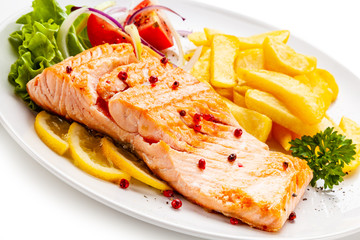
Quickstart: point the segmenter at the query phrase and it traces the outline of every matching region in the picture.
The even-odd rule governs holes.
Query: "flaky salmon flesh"
[[[299,201],[312,177],[312,172],[305,161],[277,152],[270,151],[268,146],[243,130],[241,136],[234,134],[235,130],[241,128],[220,96],[206,83],[200,82],[194,77],[183,70],[168,63],[163,63],[148,50],[143,51],[142,60],[138,61],[130,44],[122,44],[112,45],[104,44],[85,51],[46,69],[27,84],[27,89],[31,99],[44,109],[69,119],[76,121],[105,134],[122,143],[130,144],[134,152],[143,159],[151,171],[188,199],[205,208],[239,219],[253,227],[268,231],[279,231]],[[206,162],[205,169],[198,165],[200,158]]]

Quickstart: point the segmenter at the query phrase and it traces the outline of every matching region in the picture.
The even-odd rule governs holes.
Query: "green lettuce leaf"
[[[60,6],[55,0],[34,0],[32,4],[33,11],[22,16],[15,22],[22,25],[21,29],[10,34],[9,39],[10,45],[18,52],[19,58],[12,65],[8,76],[8,80],[14,87],[15,94],[22,98],[30,109],[37,111],[41,109],[33,102],[32,102],[26,89],[26,84],[37,75],[41,73],[45,68],[60,62],[64,59],[56,43],[56,37],[62,22],[67,17],[67,13]],[[81,33],[78,37],[73,25],[69,32],[67,39],[68,48],[71,55],[75,55],[89,48],[87,34]]]

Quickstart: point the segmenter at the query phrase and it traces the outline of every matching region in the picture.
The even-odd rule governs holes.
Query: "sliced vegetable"
[[[174,11],[164,6],[152,4],[154,3],[150,0],[144,0],[134,8],[133,12],[129,15],[126,21],[126,25],[133,23],[137,26],[141,38],[157,49],[162,50],[173,46],[173,41],[172,37],[174,37],[179,53],[179,60],[178,65],[181,66],[185,65],[184,53],[178,32],[174,28],[171,23],[165,16],[161,14],[158,10],[164,10],[169,11],[175,14],[185,20],[183,17]]]
[[[56,41],[60,51],[62,54],[64,58],[68,58],[70,55],[67,44],[67,37],[70,29],[74,21],[82,14],[87,12],[89,10],[86,8],[79,8],[71,13],[64,21],[61,25],[61,26],[57,35]]]
[[[45,111],[42,111],[36,116],[34,126],[35,130],[41,140],[51,149],[58,154],[62,155],[68,150],[69,146],[67,139],[67,134],[70,124],[62,119],[54,115],[50,114]]]
[[[131,37],[136,54],[138,60],[141,60],[142,48],[141,40],[139,34],[139,33],[135,25],[134,24],[130,24],[130,25],[125,26],[125,30]]]
[[[87,31],[89,39],[92,45],[93,46],[97,46],[105,43],[114,44],[120,43],[129,42],[129,38],[121,29],[116,26],[116,27],[107,23],[108,21],[104,20],[104,18],[102,18],[94,14],[91,14],[88,19],[87,24]]]
[[[155,188],[163,191],[171,189],[166,183],[158,179],[151,174],[147,169],[144,163],[140,161],[132,154],[122,148],[116,147],[112,141],[105,137],[101,139],[102,150],[105,156],[114,163],[114,165],[124,171],[131,176],[144,183]]]
[[[78,123],[74,122],[70,126],[68,134],[68,138],[70,150],[71,155],[74,160],[74,164],[84,171],[94,176],[104,180],[119,183],[121,179],[126,179],[129,181],[131,177],[126,173],[122,171],[115,167],[111,161],[106,158],[102,152],[100,145],[101,138],[93,135],[88,132],[88,130]]]
[[[203,46],[201,46],[197,48],[194,53],[192,57],[184,67],[183,69],[188,72],[190,71],[199,59],[202,53]]]
[[[59,5],[55,0],[34,0],[32,5],[34,10],[22,16],[15,22],[22,25],[21,29],[12,33],[9,38],[10,43],[18,54],[18,58],[11,68],[8,78],[9,82],[14,86],[15,93],[33,110],[40,110],[38,106],[31,100],[27,92],[26,87],[27,82],[43,71],[45,68],[62,61],[64,57],[59,50],[59,47],[56,40],[60,26],[67,16],[66,12]],[[67,35],[69,52],[75,54],[84,50],[84,46],[73,29],[70,29],[70,34]]]
[[[174,32],[170,29],[166,20],[164,16],[161,16],[158,10],[164,10],[172,12],[180,17],[184,20],[186,19],[171,9],[167,7],[159,5],[155,5],[151,0],[144,0],[134,8],[133,12],[129,15],[126,21],[126,25],[133,23],[138,27],[139,33],[142,38],[156,48],[162,50],[173,46],[173,41],[172,37],[179,33]]]

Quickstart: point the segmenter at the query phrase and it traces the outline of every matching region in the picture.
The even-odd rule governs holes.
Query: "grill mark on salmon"
[[[233,136],[234,130],[240,127],[223,101],[206,83],[202,83],[179,68],[175,68],[170,64],[163,64],[145,48],[141,62],[136,60],[132,47],[128,44],[109,45],[105,44],[91,49],[48,68],[28,83],[27,88],[31,99],[46,110],[82,123],[91,128],[109,135],[116,140],[131,144],[132,148],[144,161],[153,172],[190,200],[204,207],[239,219],[253,227],[268,231],[275,231],[279,230],[295,207],[312,177],[312,172],[303,160],[279,153],[269,151],[268,146],[244,131],[240,139]],[[201,128],[199,132],[194,130],[194,117],[196,113],[203,115],[210,114],[214,117],[210,121],[203,118],[200,122]],[[201,157],[206,160],[206,169],[202,170],[196,166]],[[149,76],[158,76],[158,82],[152,86],[149,82]],[[117,76],[120,71],[127,72],[127,79],[123,81]],[[229,154],[236,154],[236,160],[232,162],[228,161]],[[174,80],[180,83],[176,89],[172,88]],[[179,110],[186,110],[186,116],[180,116]],[[68,65],[72,70],[70,74],[65,71]],[[283,169],[283,162],[288,162],[288,168]],[[291,197],[293,193],[298,194],[297,198]]]

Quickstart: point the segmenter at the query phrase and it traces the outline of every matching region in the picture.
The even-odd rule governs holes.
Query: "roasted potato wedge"
[[[264,69],[264,57],[263,50],[260,48],[253,48],[255,49],[251,49],[240,51],[239,52],[236,58],[234,66],[235,70],[238,75],[238,77],[241,73],[241,69]]]
[[[232,101],[233,101],[233,88],[218,88],[214,87],[214,90],[220,95]]]
[[[326,129],[327,126],[333,126],[330,122],[324,118],[322,120],[320,123],[314,125],[310,125],[303,122],[296,116],[289,111],[285,104],[280,101],[272,95],[268,93],[258,90],[254,89],[250,89],[246,92],[245,99],[245,103],[248,108],[263,114],[267,116],[271,119],[276,123],[284,127],[301,136],[304,135],[313,135],[322,130]]]
[[[242,127],[249,133],[261,141],[264,142],[266,141],[271,131],[272,125],[272,120],[268,117],[262,114],[252,110],[241,107],[237,105],[231,101],[225,98],[223,98],[224,101],[227,105],[237,121],[238,121],[241,127]]]
[[[305,123],[311,125],[319,123],[325,115],[325,105],[323,99],[313,93],[310,87],[299,81],[291,77],[284,74],[265,70],[243,70],[243,78],[246,82],[246,84],[254,88],[273,94],[278,99],[283,102],[290,111]]]
[[[339,90],[338,86],[334,77],[331,73],[324,69],[316,69],[315,71],[323,80],[327,82],[329,86],[332,91],[332,102],[335,101],[338,95]]]
[[[233,91],[233,101],[236,105],[246,108],[245,100],[245,96],[234,90]]]
[[[352,139],[354,144],[356,144],[356,152],[355,159],[353,160],[348,164],[343,167],[343,172],[350,172],[356,169],[360,164],[360,125],[350,119],[346,117],[342,117],[342,118],[339,125],[340,128],[344,133],[346,137]]]
[[[212,41],[211,48],[210,69],[211,75],[210,82],[214,87],[223,88],[231,88],[235,86],[237,82],[236,81],[236,75],[234,69],[234,63],[237,51],[239,44],[238,38],[234,36],[229,35],[215,34]]]
[[[328,83],[318,72],[316,69],[315,71],[311,72],[305,75],[309,78],[309,81],[313,90],[313,92],[323,99],[323,102],[324,100],[326,110],[328,109],[332,101],[333,97],[333,92]]]
[[[205,28],[204,27],[204,32],[208,42],[208,46],[209,44],[210,46],[213,39],[214,35],[219,34],[224,34],[220,31],[215,29]]]
[[[194,32],[188,35],[188,39],[196,46],[209,45],[208,39],[207,38],[205,32]]]
[[[265,63],[265,69],[282,73],[286,74],[290,76],[294,76],[308,73],[312,71],[316,68],[317,61],[315,57],[305,55],[298,53],[293,49],[289,46],[282,42],[272,38],[266,38],[263,43],[263,47]]]
[[[208,47],[203,47],[203,50],[201,55],[197,62],[194,65],[190,72],[193,76],[194,76],[200,81],[204,81],[209,82],[210,80],[210,63],[211,49]]]
[[[265,38],[270,37],[276,39],[281,42],[286,43],[291,33],[287,30],[276,30],[278,31],[273,31],[255,35],[248,37],[239,37],[240,44],[239,49],[240,50],[244,50],[254,48],[262,48],[262,45],[265,39]]]
[[[274,122],[273,121],[272,132],[272,137],[282,146],[284,150],[289,151],[292,144],[288,143],[292,140],[293,136],[292,132],[286,128],[285,128],[278,124]]]

